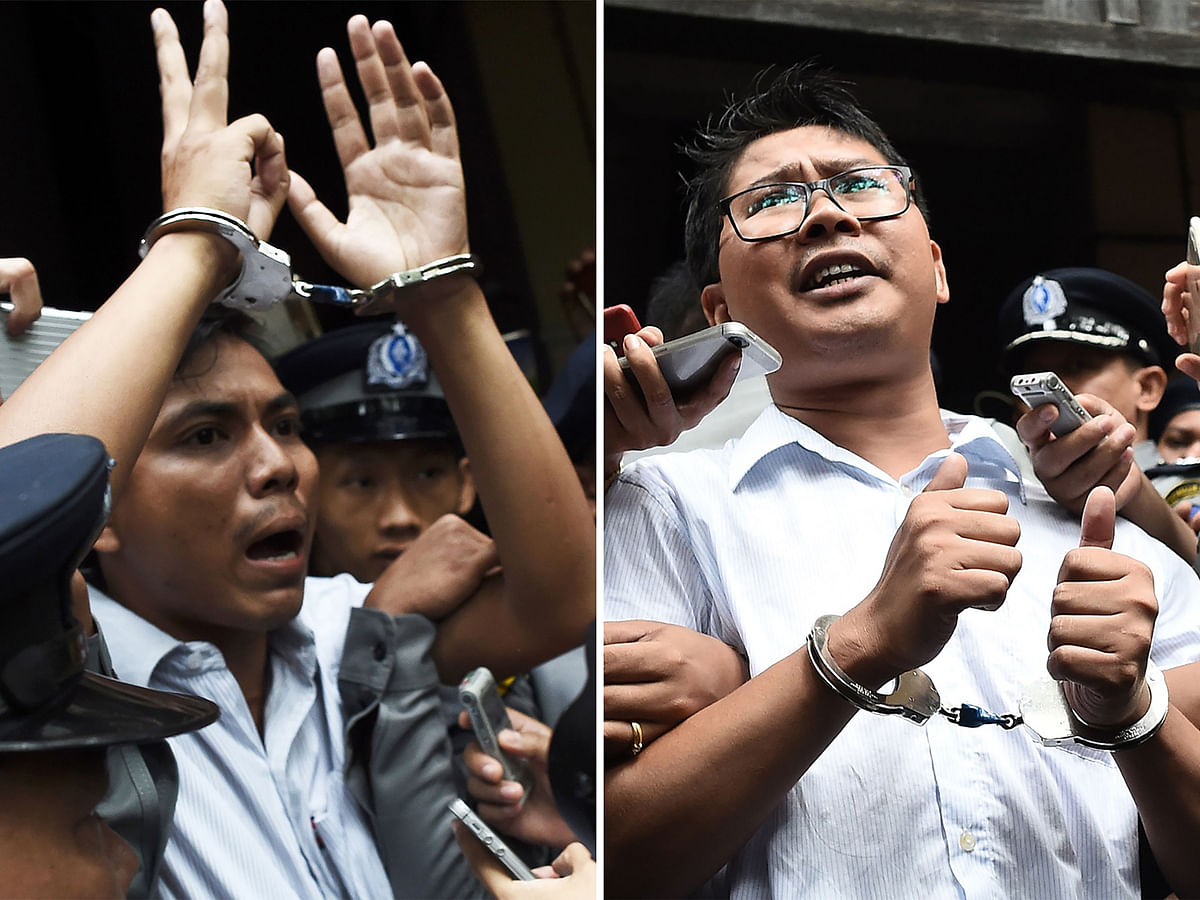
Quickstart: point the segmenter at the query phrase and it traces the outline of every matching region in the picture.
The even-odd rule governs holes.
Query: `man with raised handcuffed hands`
[[[227,15],[219,2],[208,0],[197,79],[191,83],[173,22],[161,9],[153,14],[164,109],[163,206],[183,228],[150,230],[145,260],[111,299],[25,382],[0,412],[0,443],[45,430],[81,431],[99,436],[115,461],[113,516],[95,546],[107,590],[92,595],[118,674],[148,683],[193,684],[223,707],[222,728],[195,742],[173,741],[181,785],[158,892],[182,896],[460,895],[475,890],[448,828],[449,751],[436,700],[436,685],[481,662],[501,673],[519,670],[578,643],[592,614],[594,528],[570,463],[489,316],[483,296],[462,267],[391,297],[429,351],[468,450],[478,444],[477,484],[494,515],[493,531],[506,576],[488,581],[435,624],[410,612],[414,597],[400,567],[390,568],[372,589],[349,578],[305,581],[317,463],[299,438],[296,403],[234,320],[204,313],[251,261],[205,227],[213,209],[266,236],[290,186],[292,210],[325,258],[354,286],[384,289],[385,278],[468,252],[462,178],[450,100],[427,65],[410,66],[390,25],[355,16],[347,26],[361,82],[370,100],[373,141],[367,140],[332,50],[318,55],[318,74],[350,195],[348,220],[341,224],[284,163],[282,141],[260,115],[226,124]],[[456,370],[459,354],[471,359],[470,374]]]
[[[942,253],[927,231],[912,170],[843,85],[810,68],[793,66],[734,103],[696,138],[687,248],[710,322],[741,321],[781,351],[784,366],[769,379],[774,405],[725,449],[657,457],[624,468],[606,494],[605,616],[670,621],[722,639],[749,657],[750,681],[664,734],[606,777],[606,885],[614,894],[685,895],[725,864],[733,896],[1061,896],[1137,896],[1137,814],[1168,878],[1181,894],[1198,890],[1191,848],[1200,834],[1200,755],[1199,708],[1171,703],[1151,660],[1172,680],[1199,657],[1200,582],[1173,553],[1115,515],[1113,492],[1099,486],[1077,520],[1028,478],[985,420],[939,412],[927,353],[935,309],[951,298]]]

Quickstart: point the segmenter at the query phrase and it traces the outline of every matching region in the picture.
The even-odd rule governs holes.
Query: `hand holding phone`
[[[455,798],[450,804],[449,809],[493,856],[507,868],[514,878],[521,880],[537,880],[535,875],[513,850],[508,847],[498,834],[479,818],[461,798]]]
[[[634,311],[625,303],[604,308],[603,317],[604,340],[620,356],[622,343],[626,335],[640,331],[642,327]]]
[[[659,345],[651,349],[674,398],[682,399],[710,382],[721,363],[734,353],[742,352],[742,362],[737,378],[769,374],[780,368],[783,359],[776,350],[739,322],[727,322]],[[629,372],[629,361],[622,356],[618,361],[624,371]],[[636,378],[629,375],[631,386],[638,387]]]
[[[1091,415],[1085,410],[1072,393],[1054,372],[1041,372],[1018,375],[1011,378],[1010,387],[1013,394],[1022,400],[1032,409],[1048,403],[1055,405],[1059,413],[1058,417],[1051,426],[1051,432],[1057,436],[1068,434],[1090,419]]]
[[[521,784],[526,798],[533,787],[533,774],[526,762],[510,755],[501,748],[498,737],[500,731],[513,727],[493,676],[486,667],[479,667],[466,675],[459,686],[459,697],[467,713],[477,740],[485,753],[498,761],[504,770],[503,778]]]

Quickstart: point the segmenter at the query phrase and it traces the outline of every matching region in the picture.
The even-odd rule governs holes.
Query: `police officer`
[[[1024,280],[1010,291],[999,312],[999,336],[1004,346],[1004,363],[1008,375],[1053,370],[1074,393],[1093,393],[1110,403],[1135,429],[1135,460],[1143,470],[1161,461],[1149,435],[1149,416],[1161,400],[1178,348],[1168,335],[1158,299],[1125,277],[1097,268],[1062,268],[1045,271]]]
[[[86,670],[91,620],[86,608],[86,592],[79,589],[80,605],[72,604],[72,584],[77,567],[108,515],[108,456],[99,440],[81,435],[52,434],[30,438],[0,450],[0,770],[0,879],[7,895],[26,897],[124,897],[139,865],[132,848],[94,812],[107,790],[106,751],[119,745],[143,744],[202,727],[217,719],[217,706],[201,698],[136,687]]]
[[[445,514],[467,515],[475,501],[474,483],[450,412],[421,344],[399,323],[369,323],[332,331],[283,355],[275,364],[281,381],[300,401],[302,434],[316,455],[321,473],[317,525],[310,574],[332,576],[346,571],[365,584],[376,581],[384,569]]]

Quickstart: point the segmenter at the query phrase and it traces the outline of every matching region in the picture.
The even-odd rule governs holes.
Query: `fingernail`
[[[1037,410],[1037,416],[1041,422],[1048,424],[1054,421],[1058,412],[1052,405],[1044,405]]]
[[[520,800],[524,793],[521,785],[514,782],[509,782],[501,785],[500,789],[500,793],[503,798],[507,800],[514,801]]]
[[[640,348],[646,346],[643,340],[635,334],[630,334],[625,337],[623,344],[627,355],[631,347]]]

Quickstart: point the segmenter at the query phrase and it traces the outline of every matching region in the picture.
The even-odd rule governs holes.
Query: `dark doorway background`
[[[531,283],[531,256],[514,203],[514,155],[528,169],[573,154],[583,157],[584,168],[572,188],[580,194],[578,217],[557,225],[571,237],[571,254],[594,242],[594,149],[578,150],[594,136],[594,7],[589,3],[528,3],[504,17],[489,4],[394,2],[234,2],[228,3],[231,27],[230,118],[262,111],[286,138],[290,166],[305,175],[335,212],[344,213],[344,191],[316,80],[315,55],[322,46],[334,47],[355,91],[357,87],[344,24],[353,13],[392,20],[411,60],[426,59],[444,81],[455,105],[467,179],[472,248],[485,259],[484,287],[501,330],[542,329],[558,310],[539,309],[538,291],[554,294],[558,284]],[[140,2],[11,2],[0,4],[0,134],[0,256],[27,256],[37,265],[46,304],[71,309],[94,309],[135,266],[138,240],[148,223],[161,212],[158,166],[161,124],[150,11],[162,4],[176,20],[193,70],[201,41],[201,2]],[[531,134],[528,150],[504,145],[495,122],[496,69],[530,68],[553,57],[573,103],[538,111],[565,144],[559,147]],[[291,253],[294,270],[309,280],[337,283],[285,210],[270,240]],[[557,39],[549,45],[526,46],[528,22],[534,14]],[[476,52],[484,28],[490,28],[485,55]],[[570,257],[565,251],[552,261],[559,273]],[[549,321],[550,331],[565,332],[563,323]]]
[[[993,332],[997,308],[1012,285],[1043,268],[1093,264],[1120,272],[1160,295],[1163,270],[1182,259],[1187,217],[1200,209],[1194,181],[1200,173],[1200,73],[1194,70],[1009,50],[608,6],[605,19],[605,303],[627,302],[641,312],[652,279],[682,254],[682,194],[680,176],[688,164],[674,148],[731,92],[744,92],[756,72],[770,64],[785,65],[814,56],[856,85],[856,93],[913,165],[928,195],[932,233],[945,252],[953,301],[938,312],[933,347],[944,372],[942,404],[969,412],[978,391],[1004,389]]]

